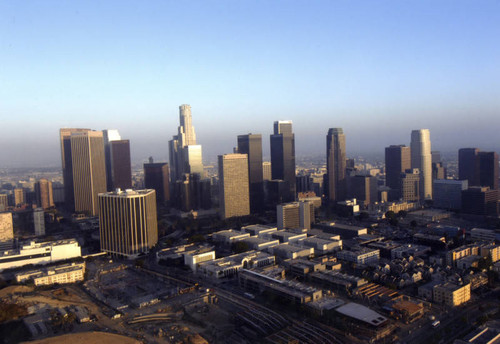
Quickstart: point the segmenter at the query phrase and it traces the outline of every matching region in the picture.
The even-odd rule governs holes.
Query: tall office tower
[[[180,125],[178,128],[178,132],[169,143],[169,151],[171,174],[172,182],[182,179],[184,173],[203,173],[202,157],[201,152],[201,146],[196,144],[196,137],[194,128],[192,124],[191,106],[184,104],[179,107],[179,119]],[[189,150],[188,146],[195,146]],[[195,172],[191,172],[191,170],[195,170]]]
[[[33,216],[34,232],[36,236],[41,236],[45,235],[45,213],[43,208],[37,208],[33,210]]]
[[[277,225],[278,229],[310,229],[315,217],[314,212],[314,206],[312,202],[290,202],[292,203],[279,204],[276,209],[277,211]]]
[[[478,148],[461,148],[458,153],[459,180],[467,180],[469,186],[479,186],[479,161],[477,157],[479,150]]]
[[[411,202],[416,202],[420,200],[420,194],[421,196],[420,188],[422,185],[421,181],[420,172],[417,168],[413,168],[415,169],[410,169],[405,172],[401,174],[401,184],[400,188],[401,192],[401,200]]]
[[[35,183],[34,187],[36,196],[36,200],[37,206],[44,209],[48,209],[54,207],[53,193],[52,182],[44,178],[43,178]]]
[[[25,203],[25,190],[22,188],[15,188],[14,191],[14,205],[16,206],[21,205]]]
[[[270,180],[272,179],[271,162],[264,161],[262,164],[263,174],[263,180]]]
[[[493,190],[498,190],[499,168],[499,155],[495,152],[479,152],[478,156],[479,162],[479,178],[480,186],[489,186]]]
[[[314,191],[313,178],[308,174],[306,175],[300,175],[296,176],[296,188],[298,193],[313,191]]]
[[[238,216],[250,215],[249,187],[248,166],[248,154],[226,154],[218,156],[219,184],[219,192],[220,214],[223,219]]]
[[[250,203],[250,210],[252,214],[256,213],[260,213],[263,211],[264,201],[262,154],[262,138],[260,134],[250,134],[246,135],[240,135],[237,137],[238,145],[238,152],[241,154],[248,154],[248,169],[249,181]]]
[[[155,191],[150,189],[140,190],[134,191],[130,190],[124,191],[118,189],[113,192],[103,193],[99,195],[99,221],[101,250],[110,254],[121,255],[132,258],[148,251],[158,242],[158,233],[156,203],[156,198]]]
[[[91,129],[69,128],[61,128],[60,131],[61,155],[63,177],[64,191],[64,201],[67,207],[74,210],[74,194],[73,177],[72,158],[71,143],[70,138],[72,133],[83,132],[89,132]]]
[[[428,129],[421,129],[419,130],[413,130],[411,134],[411,162],[412,168],[418,168],[420,173],[420,200],[423,201],[427,199],[432,199],[432,163],[431,148],[430,133]]]
[[[82,212],[87,213],[92,216],[98,215],[98,194],[106,191],[106,172],[103,135],[101,131],[89,131],[87,132],[80,132],[72,133],[70,138],[73,175],[74,198],[75,206],[75,212]]]
[[[272,179],[275,180],[282,180],[287,184],[286,186],[288,191],[285,197],[285,202],[294,201],[296,197],[295,162],[295,142],[294,135],[292,131],[292,121],[276,121],[274,124],[274,134],[270,136],[271,163]]]
[[[451,210],[460,210],[462,205],[462,192],[468,188],[468,180],[451,180],[439,179],[434,181],[433,200],[433,207],[437,208],[441,208]]]
[[[192,124],[191,105],[184,104],[179,107],[180,112],[179,116],[180,120],[180,124],[178,134],[181,147],[189,146],[192,145],[196,145],[196,137],[194,128]]]
[[[492,190],[497,190],[498,186],[499,170],[498,166],[499,158],[497,152],[482,152],[476,148],[463,148],[459,150],[459,180],[468,180],[469,186],[488,186]]]
[[[7,194],[0,194],[0,212],[6,211],[8,207],[8,198]]]
[[[106,168],[107,188],[109,192],[115,188],[128,189],[132,187],[131,172],[130,143],[129,140],[122,140],[118,130],[103,130],[103,134],[105,151]]]
[[[406,147],[405,145],[392,145],[385,148],[385,185],[392,189],[389,193],[389,198],[391,201],[401,198],[401,173],[402,173],[411,168],[411,162],[410,147]]]
[[[433,182],[435,180],[446,179],[446,168],[444,168],[442,163],[440,162],[436,162],[438,163],[432,163],[432,178]]]
[[[130,148],[130,144],[129,140],[119,140],[115,141],[111,141],[109,145],[110,146],[111,174],[110,172],[111,180],[111,184],[107,184],[114,189],[119,188],[124,189],[128,189],[132,188],[131,163]]]
[[[487,186],[472,186],[467,189],[462,191],[462,212],[470,214],[481,215],[498,216],[499,212],[499,205],[498,190],[494,190]]]
[[[168,163],[153,163],[151,158],[150,163],[144,164],[144,184],[146,189],[154,189],[156,192],[157,201],[161,203],[170,201],[169,172],[169,167]]]
[[[327,199],[331,202],[345,201],[346,197],[347,186],[346,181],[346,147],[345,136],[341,128],[330,128],[326,137],[327,145],[326,149],[327,153],[327,175],[325,179],[326,183]]]

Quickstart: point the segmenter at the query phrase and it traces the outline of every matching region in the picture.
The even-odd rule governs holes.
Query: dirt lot
[[[92,343],[107,344],[135,344],[142,343],[134,339],[119,335],[109,333],[101,332],[85,332],[83,333],[67,334],[60,336],[53,337],[35,341],[25,342],[23,343],[38,344],[65,344],[69,343],[74,344],[88,344]]]

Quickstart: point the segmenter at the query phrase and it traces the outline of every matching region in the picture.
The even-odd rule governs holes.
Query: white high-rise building
[[[180,113],[179,115],[180,119],[180,125],[178,129],[178,134],[179,140],[181,147],[189,146],[192,145],[196,145],[196,137],[194,127],[192,126],[191,105],[184,104],[179,107]]]
[[[412,168],[418,168],[420,172],[420,200],[423,201],[427,199],[432,199],[432,161],[431,148],[430,133],[428,129],[421,129],[419,130],[413,130],[411,134],[411,164]]]

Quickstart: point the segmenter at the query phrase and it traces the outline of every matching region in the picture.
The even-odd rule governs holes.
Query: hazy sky
[[[268,155],[273,120],[293,119],[297,154],[325,154],[325,137],[329,127],[342,127],[346,135],[348,153],[382,151],[388,144],[409,144],[411,129],[430,128],[433,150],[448,151],[467,146],[500,151],[500,1],[467,0],[361,1],[334,0],[324,1],[236,1],[232,0],[202,1],[32,1],[0,0],[0,166],[43,165],[60,165],[59,127],[86,127],[94,129],[118,129],[124,139],[131,139],[132,159],[137,162],[152,154],[157,160],[167,160],[167,142],[178,129],[178,105],[190,103],[198,140],[206,157],[231,152],[238,134],[262,133],[264,141],[264,154]]]

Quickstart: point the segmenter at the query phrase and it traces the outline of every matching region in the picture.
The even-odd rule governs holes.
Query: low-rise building
[[[462,285],[462,286],[447,282],[443,284],[436,285],[433,290],[433,302],[440,303],[452,307],[458,306],[469,301],[470,299],[470,284]]]
[[[243,253],[208,261],[203,262],[198,265],[198,270],[209,277],[217,279],[226,277],[230,277],[238,273],[242,268],[249,269],[255,267],[261,267],[275,264],[275,256],[263,252],[253,251],[249,251]]]
[[[274,246],[279,245],[279,240],[275,239],[273,240],[269,240],[257,237],[249,237],[241,240],[243,242],[247,244],[250,249],[255,250],[261,251]]]
[[[331,222],[329,223],[323,223],[315,225],[315,227],[320,229],[325,232],[340,235],[341,239],[351,239],[360,235],[367,234],[369,233],[366,227],[362,227],[344,224]]]
[[[326,269],[325,264],[318,262],[313,261],[304,259],[293,259],[284,261],[284,265],[287,267],[291,274],[301,277],[306,277],[310,273],[318,271],[322,271]]]
[[[351,250],[342,250],[337,253],[337,258],[345,261],[350,262],[361,265],[376,264],[379,262],[380,256],[380,251],[377,249],[361,248]]]
[[[66,264],[48,268],[44,268],[37,270],[33,270],[16,274],[15,276],[18,284],[32,279],[35,286],[57,284],[63,284],[79,282],[84,280],[85,268],[85,262],[80,263]]]
[[[14,249],[0,252],[0,270],[24,266],[30,264],[45,264],[72,258],[81,257],[81,248],[75,239],[66,239],[57,241],[41,242],[31,241],[31,242],[20,245],[18,249]]]
[[[216,257],[215,252],[210,246],[205,248],[199,248],[192,250],[187,251],[183,254],[184,258],[184,264],[190,267],[192,271],[196,271],[201,263],[209,261],[215,260]]]
[[[391,259],[402,258],[415,257],[413,258],[419,257],[428,253],[432,250],[429,246],[410,244],[404,244],[391,250]]]
[[[480,253],[479,248],[480,250],[480,245],[476,244],[469,244],[471,245],[467,245],[461,246],[452,250],[448,251],[446,255],[446,264],[450,266],[454,267],[457,260],[467,256],[474,255],[479,255]]]
[[[270,237],[273,239],[277,239],[281,243],[295,243],[308,237],[306,233],[297,233],[289,231],[283,230],[279,231],[270,233]],[[262,236],[262,237],[269,238],[269,234],[267,234]]]
[[[300,245],[304,247],[310,247],[314,248],[315,255],[324,255],[342,249],[342,240],[337,241],[329,240],[318,238],[313,237],[309,237],[300,241]]]
[[[496,237],[496,233],[495,230],[484,229],[480,228],[472,228],[470,232],[471,238],[472,240],[477,241],[484,241],[491,242],[495,241]]]
[[[230,245],[235,242],[250,237],[250,234],[242,231],[238,231],[230,229],[229,230],[225,230],[216,232],[212,234],[212,237],[215,242],[218,242]]]
[[[267,226],[268,225],[255,224],[257,225],[252,225],[246,226],[241,228],[241,230],[245,232],[250,233],[251,236],[260,236],[260,234],[275,232],[277,231],[277,227]]]
[[[493,263],[497,262],[500,258],[500,245],[492,244],[489,244],[485,245],[480,248],[480,252],[482,257],[491,257],[492,263]]]
[[[297,246],[286,243],[269,248],[269,251],[273,254],[282,259],[296,259],[301,257],[306,258],[312,257],[314,254],[314,248],[302,247]]]
[[[362,278],[355,276],[331,270],[320,270],[311,273],[308,277],[310,281],[318,284],[329,289],[340,290],[349,290],[360,287],[368,283],[368,281]]]

